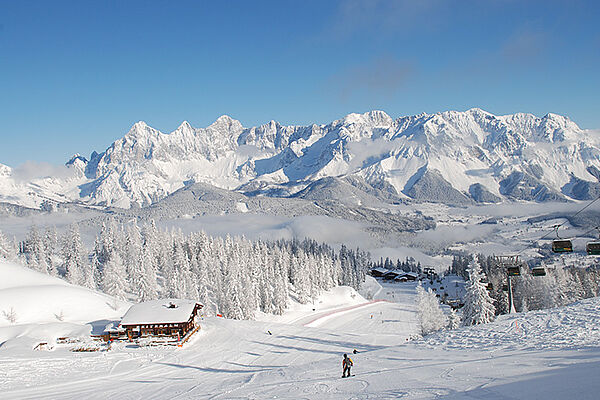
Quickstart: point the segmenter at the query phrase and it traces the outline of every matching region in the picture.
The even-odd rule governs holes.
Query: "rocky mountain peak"
[[[116,141],[103,153],[93,154],[89,161],[77,154],[68,163],[84,170],[88,182],[80,186],[77,198],[69,198],[95,204],[128,207],[132,204],[147,205],[169,195],[189,182],[204,182],[225,189],[260,187],[261,193],[292,195],[294,187],[303,187],[325,177],[347,178],[377,192],[420,201],[439,201],[460,204],[476,202],[524,200],[529,201],[558,201],[573,198],[581,199],[595,191],[572,188],[592,188],[588,183],[597,179],[588,171],[600,170],[600,139],[590,132],[582,130],[568,118],[553,113],[540,118],[526,113],[497,116],[476,107],[467,111],[450,111],[401,117],[395,120],[383,111],[350,114],[329,124],[300,126],[285,126],[273,120],[257,127],[244,128],[239,121],[224,114],[206,128],[194,128],[185,120],[172,134],[163,134],[141,121],[135,124],[124,137]]]
[[[221,131],[235,132],[239,133],[243,128],[242,124],[237,120],[234,119],[227,115],[221,115],[216,121],[210,125],[207,129],[215,129]]]
[[[0,176],[9,176],[11,175],[12,169],[8,166],[0,163]]]

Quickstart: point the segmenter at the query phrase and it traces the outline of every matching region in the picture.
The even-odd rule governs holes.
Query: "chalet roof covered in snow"
[[[121,332],[124,331],[124,330],[118,321],[110,321],[105,327],[103,331],[103,333],[117,332]]]
[[[121,326],[146,324],[167,323],[179,323],[188,322],[197,303],[201,307],[197,302],[189,300],[173,299],[161,299],[135,304],[131,306],[124,316],[121,322]]]
[[[418,276],[418,274],[414,272],[404,272],[406,273],[402,273],[401,276],[408,277],[417,278]]]
[[[378,267],[376,268],[374,268],[370,271],[379,273],[381,274],[384,274],[388,272],[389,272],[389,270],[384,268]]]

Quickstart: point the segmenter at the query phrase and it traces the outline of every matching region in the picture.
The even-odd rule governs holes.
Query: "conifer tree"
[[[461,320],[460,315],[455,309],[451,308],[450,313],[448,317],[448,329],[455,329],[459,328],[461,324]]]
[[[68,282],[77,285],[84,285],[88,277],[86,276],[87,272],[86,264],[87,262],[87,257],[81,241],[78,227],[75,223],[70,225],[69,230],[66,234],[63,241],[63,268],[65,272],[65,277]],[[91,269],[88,270],[91,274]]]
[[[493,300],[488,293],[486,285],[483,281],[485,277],[478,261],[474,260],[469,265],[467,271],[469,278],[466,289],[465,301],[465,305],[463,309],[463,325],[467,326],[491,322],[494,320],[495,313],[495,309],[493,304]]]
[[[102,288],[105,293],[120,299],[126,299],[126,279],[125,275],[126,271],[122,260],[118,252],[112,252],[106,262],[104,267],[102,284]]]
[[[43,273],[48,273],[46,250],[43,238],[40,234],[36,226],[32,225],[29,231],[23,247],[23,251],[27,265],[30,268]]]
[[[128,226],[125,235],[125,246],[121,252],[125,266],[129,285],[135,292],[134,284],[132,279],[135,274],[139,275],[143,274],[141,265],[140,264],[142,260],[142,235],[136,223],[132,225]]]
[[[16,257],[16,253],[11,243],[5,235],[0,231],[0,259],[12,260]]]
[[[46,258],[46,263],[47,273],[53,276],[57,276],[58,272],[55,265],[54,256],[58,255],[57,252],[59,242],[58,235],[55,227],[50,228],[46,228],[44,239],[44,243]]]
[[[158,290],[156,272],[154,269],[152,257],[152,252],[144,250],[138,254],[138,262],[131,266],[131,287],[136,296],[139,301],[146,301],[158,298]]]
[[[447,319],[440,307],[439,303],[435,294],[431,289],[425,290],[420,283],[417,287],[417,312],[422,335],[426,335],[442,329],[447,326]]]

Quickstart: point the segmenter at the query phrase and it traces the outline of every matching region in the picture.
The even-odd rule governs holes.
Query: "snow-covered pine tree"
[[[85,285],[90,278],[87,273],[91,274],[91,268],[87,268],[87,257],[81,241],[78,225],[74,223],[71,224],[67,233],[65,234],[63,242],[63,267],[65,275],[65,279],[69,282],[76,285]]]
[[[29,231],[23,247],[25,257],[27,264],[30,268],[43,273],[48,273],[46,249],[43,238],[40,234],[36,226],[32,225]]]
[[[275,261],[273,256],[268,251],[266,244],[261,241],[256,246],[255,252],[259,253],[259,258],[263,263],[263,267],[259,271],[260,273],[258,277],[257,290],[259,297],[259,309],[266,313],[273,313],[275,309],[274,304],[274,288],[276,276],[275,273]]]
[[[101,287],[103,279],[103,265],[101,265],[99,261],[95,252],[92,252],[91,256],[90,265],[94,281],[95,282],[97,287]]]
[[[136,223],[127,226],[125,234],[125,245],[121,252],[125,266],[127,279],[129,290],[126,291],[134,293],[138,290],[134,285],[140,283],[139,277],[145,273],[145,268],[143,268],[141,264],[142,260],[142,236],[139,228]],[[136,274],[138,279],[134,284],[134,277]]]
[[[57,276],[58,272],[55,264],[54,257],[58,255],[57,250],[59,247],[59,243],[58,234],[54,226],[51,228],[46,228],[44,236],[44,242],[46,258],[46,265],[48,274],[53,276]]]
[[[461,319],[460,315],[455,309],[451,308],[448,317],[448,329],[456,329],[460,327],[461,323]]]
[[[336,279],[334,279],[333,274],[333,260],[329,257],[327,253],[323,252],[318,254],[317,266],[319,274],[322,278],[321,282],[323,290],[328,290],[335,286]]]
[[[442,329],[447,326],[447,318],[441,309],[435,293],[430,290],[432,289],[425,290],[420,283],[417,287],[417,308],[418,318],[422,334],[426,335]]]
[[[196,265],[197,271],[195,275],[197,291],[198,293],[198,300],[204,305],[203,312],[209,314],[215,312],[217,308],[213,299],[215,298],[214,291],[214,283],[212,277],[214,277],[214,270],[211,270],[211,265],[210,261],[212,256],[212,248],[210,239],[203,231],[195,235],[193,256],[194,255],[196,259]],[[208,273],[210,269],[212,273]]]
[[[7,237],[0,231],[0,259],[12,260],[16,258],[16,253],[11,243]]]
[[[474,260],[470,262],[467,272],[469,277],[466,288],[465,303],[463,310],[463,325],[468,326],[490,322],[494,320],[495,314],[495,309],[493,304],[493,300],[489,295],[486,285],[483,281],[485,276],[478,261]]]
[[[134,293],[139,301],[146,301],[158,298],[158,289],[156,273],[154,266],[154,260],[151,251],[146,250],[145,245],[137,255],[137,262],[130,264],[129,280],[132,293]]]
[[[189,260],[186,255],[184,247],[183,238],[178,234],[174,233],[173,238],[172,269],[169,271],[165,271],[165,280],[167,291],[167,296],[175,298],[186,298],[187,292],[187,288],[191,283],[190,281],[191,277],[189,273]]]
[[[239,253],[241,257],[240,264],[242,266],[240,278],[244,294],[242,305],[246,318],[253,318],[255,313],[259,308],[260,301],[259,297],[258,288],[259,276],[264,272],[260,266],[264,266],[265,260],[260,258],[261,255],[257,248],[257,244],[251,242],[242,236],[239,240]]]
[[[290,278],[294,287],[295,293],[296,291],[298,301],[302,304],[308,303],[311,298],[310,285],[310,279],[308,275],[309,271],[307,269],[307,257],[305,253],[300,250],[297,254],[289,253],[290,271]]]
[[[340,249],[338,257],[340,261],[341,271],[340,280],[339,284],[345,286],[356,287],[355,276],[351,263],[352,264],[350,252],[345,245],[342,245]]]
[[[283,252],[283,249],[276,246],[272,246],[271,250],[273,253],[273,275],[274,273],[273,282],[273,313],[279,315],[283,314],[288,304],[287,304],[289,296],[288,287],[289,278],[288,275],[288,269],[285,263],[286,257]]]
[[[117,228],[114,219],[111,218],[109,221],[103,221],[101,227],[98,237],[96,239],[94,247],[94,253],[99,264],[99,265],[103,266],[107,262],[111,255],[115,250],[115,232]]]
[[[106,262],[104,266],[102,286],[102,289],[105,293],[120,299],[126,299],[126,286],[127,286],[125,274],[126,274],[126,270],[122,260],[118,252],[112,252]]]

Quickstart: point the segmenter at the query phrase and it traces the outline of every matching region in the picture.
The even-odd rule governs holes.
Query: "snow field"
[[[17,324],[46,324],[56,322],[86,323],[97,320],[120,318],[127,309],[129,304],[98,292],[70,284],[61,279],[42,274],[18,265],[0,260],[0,312],[14,311]],[[3,335],[4,328],[12,324],[4,315],[0,314],[0,343],[7,340],[8,336]]]
[[[552,339],[554,333],[560,335],[574,330],[576,325],[598,312],[599,302],[593,299],[559,310],[549,310],[533,317],[523,333],[515,330],[515,322],[527,318],[531,313],[502,318],[493,323],[473,328],[458,329],[448,336],[443,331],[422,341],[408,342],[400,335],[379,333],[375,327],[388,324],[378,321],[369,328],[364,320],[371,320],[368,308],[357,309],[357,314],[342,314],[325,328],[307,328],[296,325],[208,318],[204,322],[202,333],[183,349],[150,348],[136,349],[126,344],[108,353],[85,355],[60,354],[60,350],[50,353],[65,365],[65,360],[76,366],[89,365],[93,370],[86,379],[61,381],[61,376],[46,378],[57,380],[26,389],[17,381],[7,392],[7,398],[104,398],[130,392],[133,398],[160,398],[263,399],[274,398],[297,399],[396,398],[419,399],[445,398],[554,399],[595,399],[600,385],[595,378],[600,370],[600,342],[596,336],[566,344]],[[49,365],[33,358],[20,363],[21,374],[12,376],[16,381]],[[341,354],[347,352],[355,362],[353,379],[341,379]],[[388,308],[389,318],[407,316],[405,310],[395,314]],[[575,314],[576,318],[554,318],[555,311],[564,316]],[[549,331],[541,341],[537,334],[543,330]],[[352,327],[364,328],[364,333],[352,331]],[[537,342],[544,342],[553,346],[539,347]],[[351,354],[354,347],[360,352]]]
[[[88,325],[50,320],[45,323],[14,324],[0,328],[3,337],[12,336],[10,340],[0,340],[0,388],[3,399],[51,398],[56,399],[103,399],[113,397],[132,399],[395,399],[463,399],[474,398],[497,399],[596,399],[600,384],[597,379],[600,368],[600,299],[588,299],[563,308],[502,316],[493,323],[437,333],[420,340],[408,340],[416,337],[415,283],[379,283],[369,279],[368,286],[376,302],[364,300],[350,288],[337,288],[324,294],[315,304],[295,305],[278,320],[238,321],[212,317],[202,320],[202,330],[182,347],[142,347],[126,342],[116,343],[111,351],[72,353],[69,345],[56,344],[52,351],[32,351],[32,345],[44,330],[56,335],[66,330],[91,329]],[[344,352],[354,359],[353,378],[341,380],[341,360]],[[35,283],[34,274],[22,291],[27,294]],[[63,284],[54,288],[59,292],[71,285]],[[312,321],[320,321],[317,327],[306,327]]]

